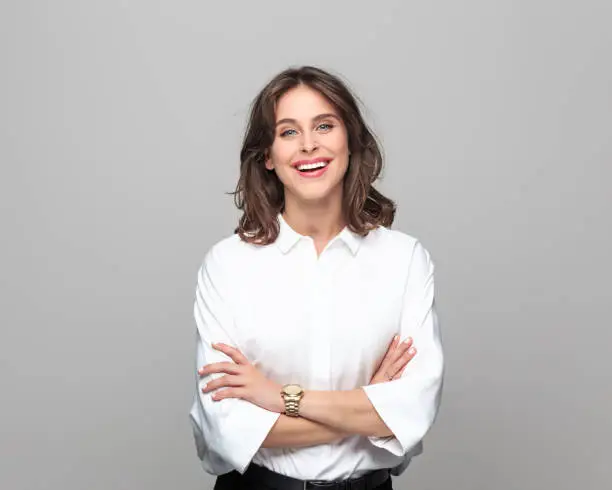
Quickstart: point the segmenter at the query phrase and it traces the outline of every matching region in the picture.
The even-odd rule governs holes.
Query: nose
[[[311,153],[317,149],[318,148],[318,144],[312,135],[306,133],[303,137],[301,144],[301,151],[305,153]]]

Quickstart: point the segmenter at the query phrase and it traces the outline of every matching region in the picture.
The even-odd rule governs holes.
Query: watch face
[[[285,393],[289,395],[298,395],[302,392],[302,388],[300,386],[296,385],[286,385],[284,389]]]

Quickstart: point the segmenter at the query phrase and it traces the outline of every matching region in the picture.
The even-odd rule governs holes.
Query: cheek
[[[277,140],[272,146],[271,151],[271,155],[273,163],[277,165],[283,165],[292,162],[292,157],[295,152],[295,144],[289,141]]]
[[[333,152],[339,159],[348,161],[349,153],[348,142],[345,136],[341,135],[338,135],[329,141],[329,147]]]
[[[348,141],[347,136],[345,131],[339,131],[329,135],[330,137],[327,143],[330,149],[331,149],[338,155],[348,154]]]
[[[292,177],[291,174],[294,170],[290,167],[290,163],[293,161],[294,152],[286,142],[278,144],[275,143],[271,149],[270,155],[273,168],[277,176],[284,185],[289,185]]]

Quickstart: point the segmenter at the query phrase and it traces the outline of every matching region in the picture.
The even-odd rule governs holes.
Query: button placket
[[[305,300],[309,303],[307,308],[309,321],[308,326],[309,331],[310,357],[309,371],[313,384],[311,389],[322,389],[320,381],[321,377],[321,350],[323,343],[320,321],[321,295],[319,284],[319,266],[318,259],[314,242],[311,237],[304,237],[303,250],[304,268],[306,283],[303,287],[304,295]]]
[[[318,258],[315,268],[315,280],[316,284],[314,286],[317,291],[317,327],[319,342],[318,352],[319,352],[318,358],[319,370],[317,375],[323,384],[323,389],[328,390],[332,389],[332,385],[330,377],[332,358],[331,333],[328,326],[329,318],[330,295],[328,270],[330,263],[330,251],[327,247]]]

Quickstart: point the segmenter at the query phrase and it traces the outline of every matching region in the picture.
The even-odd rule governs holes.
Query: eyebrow
[[[334,119],[339,120],[338,116],[332,113],[323,113],[325,114],[320,114],[312,118],[312,122],[315,122],[322,119],[331,118],[336,118]],[[292,118],[285,118],[276,122],[275,126],[278,126],[285,123],[294,124],[298,124],[297,120],[296,120]]]

